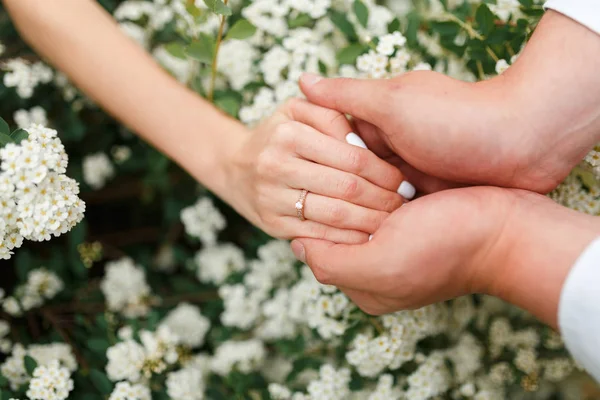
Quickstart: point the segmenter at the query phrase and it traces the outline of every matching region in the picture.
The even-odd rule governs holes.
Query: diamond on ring
[[[306,190],[302,190],[300,196],[298,200],[295,204],[295,208],[296,210],[297,216],[301,221],[305,221],[304,212],[304,204],[308,191]]]

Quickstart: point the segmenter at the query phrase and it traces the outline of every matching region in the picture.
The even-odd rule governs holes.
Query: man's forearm
[[[243,128],[239,123],[225,116],[190,90],[182,86],[162,70],[146,52],[122,33],[112,18],[96,2],[89,0],[4,0],[5,5],[18,28],[32,46],[58,68],[65,72],[82,90],[111,113],[190,171],[203,183],[218,193],[223,191],[224,178],[216,167],[239,139]]]

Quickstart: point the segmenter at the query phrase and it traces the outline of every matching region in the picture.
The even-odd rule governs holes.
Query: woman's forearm
[[[96,3],[90,0],[4,0],[5,5],[18,29],[30,44],[60,70],[64,71],[77,86],[109,112],[180,164],[205,185],[221,196],[225,190],[226,180],[224,168],[214,168],[223,164],[243,133],[244,127],[236,121],[229,118],[164,72],[146,52],[122,33],[113,19]]]

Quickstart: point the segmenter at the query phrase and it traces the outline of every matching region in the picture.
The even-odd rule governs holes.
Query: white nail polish
[[[373,235],[369,235],[369,241],[371,241],[373,237]]]
[[[347,143],[348,143],[352,145],[366,149],[367,149],[367,147],[363,140],[355,133],[351,132],[352,133],[347,134],[346,139]]]
[[[415,196],[416,192],[416,190],[414,186],[408,182],[407,181],[403,181],[400,185],[397,191],[398,195],[399,194],[403,197],[408,200],[410,200]]]

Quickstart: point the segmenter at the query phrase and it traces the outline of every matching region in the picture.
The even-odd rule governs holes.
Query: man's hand
[[[291,245],[297,257],[309,265],[320,282],[337,286],[367,313],[378,314],[419,307],[470,293],[484,293],[497,296],[528,310],[550,325],[556,326],[557,308],[562,286],[568,272],[581,252],[600,233],[600,226],[595,218],[565,208],[540,195],[520,190],[489,187],[472,187],[448,190],[422,197],[406,204],[391,214],[369,242],[361,245],[343,245],[315,239],[296,239]]]
[[[600,36],[562,15],[548,11],[517,63],[500,77],[476,84],[461,82],[434,72],[423,71],[410,73],[388,80],[321,79],[313,75],[303,76],[301,88],[310,102],[349,114],[358,119],[356,128],[371,150],[390,161],[395,153],[410,166],[405,171],[409,180],[419,186],[419,172],[463,184],[485,184],[526,189],[543,193],[554,189],[600,138],[600,81],[597,77],[600,66]],[[436,186],[428,185],[421,183],[420,190],[435,191]],[[549,63],[549,59],[562,61]]]

